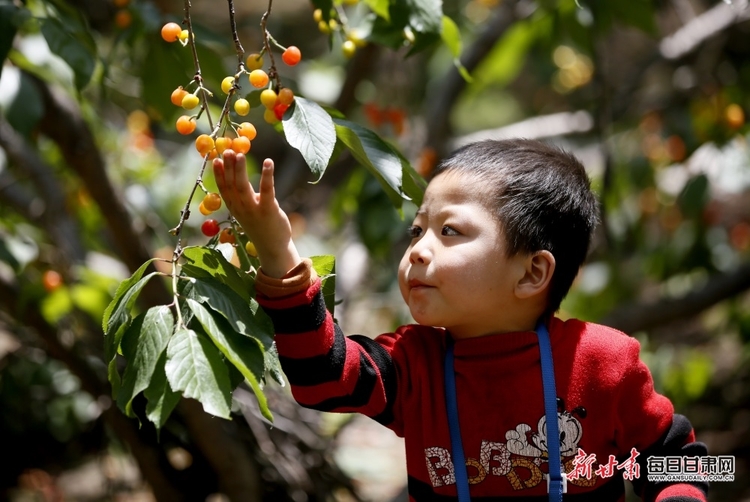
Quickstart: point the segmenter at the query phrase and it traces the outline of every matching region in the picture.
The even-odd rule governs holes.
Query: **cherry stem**
[[[268,54],[270,61],[270,68],[268,73],[271,80],[275,81],[277,89],[281,86],[280,78],[276,69],[275,59],[270,46],[270,40],[273,40],[275,44],[279,45],[273,38],[267,28],[267,22],[272,9],[273,0],[268,0],[268,6],[266,11],[262,16],[260,25],[264,38],[264,51]]]

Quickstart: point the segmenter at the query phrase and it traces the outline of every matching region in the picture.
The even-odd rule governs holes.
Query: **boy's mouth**
[[[410,289],[428,287],[432,287],[416,279],[411,279],[408,281],[408,285]]]

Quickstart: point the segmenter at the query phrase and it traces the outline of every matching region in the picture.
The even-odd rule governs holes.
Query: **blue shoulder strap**
[[[548,463],[549,467],[548,484],[549,502],[562,502],[562,496],[566,491],[566,479],[563,474],[560,458],[559,430],[557,412],[557,404],[551,346],[548,332],[546,326],[540,322],[536,329],[540,349],[543,390],[547,431]],[[454,365],[453,340],[448,337],[447,348],[444,363],[445,394],[449,426],[454,471],[459,502],[470,502],[469,484],[459,425]]]

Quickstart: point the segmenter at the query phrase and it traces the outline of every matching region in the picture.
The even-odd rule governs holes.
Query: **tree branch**
[[[64,346],[58,338],[56,329],[45,321],[38,313],[39,305],[28,305],[22,309],[17,308],[21,294],[17,288],[0,280],[0,307],[13,319],[31,328],[44,343],[47,354],[60,361],[79,379],[82,389],[92,395],[98,402],[106,401],[111,404],[102,411],[102,418],[120,440],[127,444],[140,467],[141,472],[153,491],[158,500],[167,502],[184,500],[184,496],[164,472],[164,462],[159,460],[163,456],[158,448],[143,442],[133,421],[124,416],[109,398],[110,390],[88,363]]]
[[[732,271],[711,276],[704,286],[691,292],[680,298],[667,298],[651,303],[639,303],[628,305],[615,309],[598,322],[629,333],[650,329],[674,321],[697,315],[715,304],[744,292],[750,288],[750,262],[743,264]]]
[[[442,84],[434,96],[427,101],[432,105],[427,111],[428,136],[426,146],[437,152],[440,159],[445,153],[447,141],[451,134],[451,130],[449,118],[455,102],[466,87],[467,83],[455,67],[452,67],[442,79]],[[468,72],[472,72],[486,56],[509,27],[518,19],[516,12],[517,0],[501,2],[492,17],[477,38],[462,55],[461,62]]]
[[[28,205],[25,209],[21,209],[21,214],[41,224],[62,252],[67,263],[79,263],[85,260],[85,250],[81,240],[78,225],[68,214],[65,205],[64,192],[57,180],[51,168],[39,157],[34,148],[30,147],[22,136],[6,121],[4,117],[0,116],[0,146],[5,151],[8,158],[8,163],[14,170],[28,175],[40,196],[40,202],[43,202],[43,209],[37,214],[32,206],[35,202],[35,198],[27,199]],[[6,198],[17,204],[24,204],[23,199],[6,194]]]

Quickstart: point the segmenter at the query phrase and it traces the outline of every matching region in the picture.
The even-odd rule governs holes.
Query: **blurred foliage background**
[[[472,78],[467,82],[452,63],[457,47],[419,38],[413,52],[408,33],[398,36],[369,22],[368,11],[390,3],[348,1],[339,6],[365,40],[350,59],[342,52],[342,37],[322,34],[311,4],[302,0],[276,0],[267,27],[282,44],[300,46],[304,61],[281,76],[297,94],[336,109],[389,140],[424,176],[450,149],[478,138],[538,137],[573,150],[585,162],[602,202],[602,220],[588,261],[560,313],[614,326],[638,338],[657,385],[691,421],[712,455],[736,455],[736,480],[711,486],[710,501],[750,500],[750,293],[750,155],[746,115],[750,110],[750,12],[747,0],[448,0],[428,3],[453,19],[463,39],[460,61]],[[182,112],[168,101],[172,89],[192,79],[192,57],[162,41],[158,31],[165,21],[181,22],[184,3],[176,0],[0,0],[0,293],[0,500],[388,500],[390,490],[369,493],[334,453],[351,423],[298,408],[282,389],[267,387],[276,425],[263,423],[249,390],[241,386],[234,394],[236,419],[230,422],[209,418],[194,401],[184,400],[161,433],[123,416],[110,400],[102,349],[101,316],[119,282],[153,255],[170,258],[175,243],[168,230],[176,223],[202,163],[191,140],[174,132],[174,121]],[[397,212],[377,181],[349,155],[338,156],[317,185],[301,156],[254,109],[250,115],[260,131],[249,155],[255,166],[267,156],[277,161],[277,195],[292,218],[296,237],[303,254],[337,254],[337,316],[345,331],[374,335],[409,321],[394,281],[413,205]],[[224,2],[192,0],[193,23],[206,86],[217,90],[222,77],[234,73],[236,57]],[[261,41],[260,22],[266,3],[235,0],[237,27],[246,52],[258,52]],[[143,307],[164,303],[165,288],[156,283],[142,294]],[[184,235],[191,244],[202,244],[199,215],[192,218]]]

